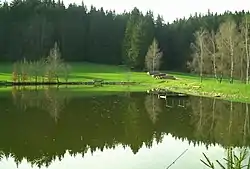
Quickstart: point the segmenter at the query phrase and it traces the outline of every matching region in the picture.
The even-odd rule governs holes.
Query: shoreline
[[[69,85],[74,85],[78,86],[83,85],[100,85],[137,85],[141,83],[137,82],[105,82],[17,82],[1,81],[0,84],[0,86],[4,87],[5,86],[14,86],[12,87],[19,86],[52,86]]]
[[[202,84],[200,84],[199,88],[198,86],[194,88],[190,87],[180,87],[180,85],[176,85],[176,86],[168,84],[161,84],[157,85],[157,88],[166,89],[173,92],[181,93],[193,96],[201,97],[205,97],[213,99],[219,99],[227,101],[239,102],[246,103],[250,103],[250,98],[248,94],[243,91],[243,92],[239,89],[230,90],[227,92],[222,92],[218,89],[215,88],[211,90],[208,88],[206,88],[206,85]],[[231,84],[233,88],[233,86],[235,84]],[[238,91],[238,92],[235,91],[239,90]],[[214,83],[216,83],[215,81]],[[226,87],[225,88],[226,90]]]
[[[50,86],[73,86],[81,88],[81,86],[99,86],[104,88],[110,86],[117,86],[118,88],[124,86],[129,86],[141,89],[137,92],[140,92],[145,91],[156,88],[159,89],[164,89],[172,92],[181,93],[188,95],[200,97],[207,97],[213,99],[220,99],[228,101],[239,102],[250,103],[250,97],[247,96],[247,94],[241,92],[235,93],[229,93],[221,92],[215,89],[212,90],[206,89],[206,85],[202,83],[197,84],[196,82],[193,86],[191,82],[189,87],[186,81],[184,85],[182,81],[186,79],[181,79],[177,80],[169,80],[162,82],[148,84],[139,82],[118,82],[120,81],[113,82],[109,81],[105,82],[16,82],[4,81],[0,81],[0,87],[27,87]],[[138,91],[135,89],[131,91]],[[234,84],[230,84],[233,87]],[[215,80],[214,83],[216,83]],[[146,90],[141,90],[144,89]]]
[[[100,86],[101,88],[98,88],[98,92],[102,88],[105,90],[109,86],[115,86],[120,87],[129,86],[132,88],[139,88],[139,90],[135,89],[136,90],[131,90],[131,92],[135,92],[136,91],[141,92],[156,88],[159,89],[164,89],[173,92],[178,93],[182,93],[188,95],[200,97],[205,97],[213,99],[221,99],[221,100],[237,102],[250,103],[250,98],[246,95],[242,95],[242,93],[234,94],[219,92],[215,90],[211,91],[206,90],[202,85],[198,87],[192,88],[186,87],[182,87],[179,85],[175,85],[181,81],[177,80],[175,81],[167,81],[163,83],[146,84],[138,82],[104,82],[100,83],[92,82],[38,82],[40,83],[34,82],[26,82],[18,83],[10,82],[4,83],[0,82],[0,88],[3,87],[29,87],[50,86],[73,86],[81,89],[81,87],[86,86]],[[123,89],[121,90],[118,91],[127,91]]]

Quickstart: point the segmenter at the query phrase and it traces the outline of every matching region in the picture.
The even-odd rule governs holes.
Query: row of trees
[[[207,30],[206,28],[202,28],[195,33],[196,41],[190,45],[193,50],[193,60],[189,63],[189,67],[195,72],[199,72],[202,79],[203,73],[208,74],[213,74],[215,78],[221,81],[223,76],[230,77],[230,83],[233,83],[233,79],[236,78],[241,80],[248,84],[249,82],[249,66],[250,60],[249,56],[250,52],[250,45],[249,40],[250,36],[249,32],[250,26],[250,19],[249,15],[245,15],[242,20],[242,21],[237,24],[231,17],[227,18],[219,27],[217,31],[211,30]]]
[[[231,76],[231,83],[233,76],[248,81],[248,72],[249,66],[247,60],[249,60],[248,33],[249,26],[247,17],[249,13],[244,11],[232,13],[227,11],[223,14],[212,13],[208,11],[206,15],[196,14],[187,18],[179,19],[171,23],[164,22],[163,17],[157,16],[155,20],[153,14],[150,10],[144,15],[137,7],[131,11],[118,14],[113,11],[105,11],[103,8],[97,9],[92,5],[88,10],[84,3],[80,5],[71,4],[66,8],[61,0],[57,2],[50,0],[14,0],[9,4],[5,1],[0,7],[0,61],[21,61],[24,57],[28,60],[38,60],[48,55],[55,42],[57,42],[63,60],[68,61],[84,61],[107,64],[125,64],[130,67],[138,69],[149,69],[160,68],[166,70],[183,71],[187,72],[192,70],[207,74],[214,74],[217,78],[220,76]],[[148,49],[154,40],[158,42],[159,48],[155,53],[159,53],[157,59],[152,59],[152,57],[145,57],[150,53]],[[193,44],[190,49],[190,44]]]
[[[65,82],[67,82],[69,77],[69,70],[70,68],[68,64],[64,63],[60,56],[60,52],[56,42],[55,45],[53,49],[51,49],[49,56],[46,58],[41,58],[40,60],[34,61],[28,61],[24,58],[23,60],[18,62],[14,64],[12,76],[14,82],[24,82],[29,81],[29,82],[33,81],[37,83],[40,82],[53,82],[55,79],[58,83],[61,76],[62,77],[64,78]]]
[[[97,9],[92,5],[88,10],[84,3],[80,5],[71,4],[66,8],[61,0],[57,2],[51,0],[14,0],[10,3],[4,2],[0,7],[0,61],[21,61],[24,57],[28,60],[38,60],[48,55],[55,42],[57,42],[62,55],[62,59],[66,61],[84,61],[108,64],[125,64],[138,69],[145,69],[145,56],[147,55],[148,49],[154,38],[159,42],[159,47],[162,54],[161,69],[184,71],[188,71],[186,63],[192,59],[191,54],[190,43],[195,42],[195,38],[193,34],[202,27],[206,28],[207,30],[216,32],[221,23],[228,17],[231,16],[237,25],[247,13],[243,11],[234,13],[226,12],[222,15],[214,14],[209,12],[204,16],[196,14],[187,18],[177,20],[172,23],[164,23],[163,18],[159,16],[154,19],[153,13],[149,11],[144,15],[139,9],[135,8],[131,11],[117,14],[113,11],[105,11],[103,8]]]

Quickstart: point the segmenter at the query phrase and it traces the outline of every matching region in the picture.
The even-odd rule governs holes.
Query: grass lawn
[[[77,82],[78,81],[91,81],[94,79],[102,79],[105,81],[118,81],[116,82],[123,81],[133,81],[141,83],[141,85],[134,86],[130,86],[128,90],[127,88],[129,87],[125,86],[106,86],[101,88],[95,87],[96,88],[85,86],[70,87],[71,90],[78,91],[80,90],[84,92],[87,87],[89,91],[90,90],[95,90],[102,91],[100,90],[111,91],[123,91],[127,90],[136,91],[144,91],[154,87],[155,84],[159,82],[159,80],[156,80],[149,76],[144,72],[128,72],[128,71],[125,67],[121,66],[116,66],[96,64],[86,63],[70,63],[70,70],[69,81]],[[12,66],[13,65],[9,64],[0,63],[0,81],[12,81]],[[0,88],[0,91],[8,90],[8,88]],[[64,81],[63,77],[60,81]]]
[[[236,81],[232,84],[229,83],[229,80],[223,80],[222,83],[217,82],[214,78],[205,78],[201,84],[200,81],[200,77],[198,76],[188,74],[180,73],[169,73],[180,79],[175,81],[170,81],[170,80],[163,83],[157,85],[157,87],[161,88],[167,88],[173,91],[186,93],[189,94],[199,96],[213,97],[220,96],[220,98],[227,100],[237,101],[242,102],[250,102],[250,85],[247,85],[239,81]]]
[[[120,66],[101,65],[88,63],[71,63],[70,66],[70,70],[69,81],[91,81],[94,79],[102,79],[106,81],[127,81],[129,77],[130,81],[132,81],[143,82],[141,83],[148,82],[155,82],[153,78],[148,77],[145,73],[141,72],[134,72],[128,73],[128,72],[124,67]],[[12,65],[10,64],[6,64],[0,63],[0,80],[5,81],[5,80],[10,81],[12,80],[11,73],[12,75]]]
[[[212,78],[207,78],[203,80],[203,83],[200,83],[199,77],[194,75],[181,73],[170,72],[169,74],[176,76],[179,80],[157,80],[151,77],[144,72],[134,72],[128,73],[127,69],[121,66],[100,65],[88,63],[70,63],[71,71],[69,81],[91,81],[94,79],[102,79],[106,81],[127,81],[128,79],[131,81],[140,82],[140,85],[127,87],[128,86],[114,86],[96,87],[84,86],[70,87],[70,90],[75,91],[104,91],[108,92],[117,91],[144,91],[149,89],[158,87],[161,88],[167,88],[174,91],[179,92],[195,95],[211,97],[219,96],[223,99],[237,101],[250,102],[250,85],[246,85],[240,82],[236,81],[232,84],[229,84],[228,80],[224,80],[221,84]],[[11,81],[12,79],[11,75],[12,69],[12,65],[8,64],[0,63],[0,81]],[[0,88],[0,91],[4,91],[9,90],[9,88]]]

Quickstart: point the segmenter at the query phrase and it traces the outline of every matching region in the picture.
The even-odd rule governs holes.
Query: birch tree
[[[213,31],[209,34],[208,34],[206,42],[207,45],[204,46],[209,56],[211,56],[213,71],[215,80],[216,79],[218,79],[217,74],[217,50],[216,41],[215,32]]]
[[[228,66],[230,70],[230,83],[233,83],[234,70],[235,62],[235,56],[237,48],[239,43],[239,33],[238,33],[236,28],[236,24],[233,20],[229,19],[228,20],[220,25],[219,32],[218,31],[220,39],[221,38],[219,42],[221,47],[220,49],[223,49],[223,51],[219,52],[224,56],[229,56],[230,64],[229,62]],[[227,50],[224,50],[225,48]]]
[[[246,68],[246,72],[245,77],[246,75],[245,81],[246,79],[246,84],[250,83],[249,82],[249,65],[250,67],[249,62],[250,62],[249,57],[250,47],[249,40],[249,36],[250,20],[250,16],[248,15],[246,15],[243,19],[241,25],[241,31],[242,37],[244,40],[244,47],[243,47],[245,52],[245,56]]]
[[[227,68],[226,70],[227,64],[227,59],[225,59],[225,58],[227,51],[227,50],[223,42],[224,40],[224,34],[220,34],[222,33],[219,31],[218,31],[215,36],[215,39],[218,51],[217,52],[217,56],[218,60],[217,63],[217,70],[220,75],[219,80],[220,84],[222,81],[223,75],[227,73]]]
[[[194,37],[195,35],[195,42],[191,44],[191,47],[193,51],[193,60],[191,64],[191,68],[192,66],[194,70],[197,71],[197,67],[198,68],[200,75],[200,80],[202,83],[203,73],[204,58],[205,46],[205,36],[207,35],[207,31],[202,28],[199,31],[195,32]]]
[[[162,57],[162,52],[160,52],[160,51],[157,40],[154,38],[152,43],[149,48],[146,56],[145,57],[145,64],[146,68],[148,71],[152,71],[159,70],[160,66],[160,62]]]

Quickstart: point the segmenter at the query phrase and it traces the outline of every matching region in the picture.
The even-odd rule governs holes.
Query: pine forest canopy
[[[204,16],[197,14],[188,18],[176,20],[172,23],[164,23],[163,18],[159,16],[155,19],[153,14],[150,10],[145,14],[136,8],[129,12],[125,12],[121,14],[116,14],[115,11],[106,11],[102,8],[98,9],[93,6],[89,9],[83,3],[80,5],[71,4],[66,8],[63,1],[45,0],[14,0],[9,3],[2,3],[0,10],[0,61],[5,61],[10,62],[19,61],[25,58],[28,60],[38,60],[44,57],[48,56],[50,50],[57,42],[59,47],[62,59],[71,62],[90,62],[115,65],[126,64],[141,70],[145,70],[145,57],[154,38],[158,41],[159,51],[162,54],[160,68],[165,70],[184,71],[194,70],[193,64],[186,65],[192,62],[194,53],[195,53],[190,45],[196,43],[195,32],[203,28],[209,32],[213,32],[217,33],[222,24],[229,19],[236,25],[236,31],[240,32],[243,18],[250,13],[244,11],[232,13],[227,11],[223,14],[214,14],[209,12]],[[239,72],[244,70],[240,70],[234,71],[237,77],[242,76]],[[245,57],[241,57],[242,64],[246,61]],[[213,69],[207,68],[206,70],[209,74]],[[234,57],[235,61],[233,65],[237,63],[236,54]],[[224,66],[223,69],[228,69],[228,66]],[[203,65],[210,67],[211,65]],[[239,44],[242,41],[238,40]]]

